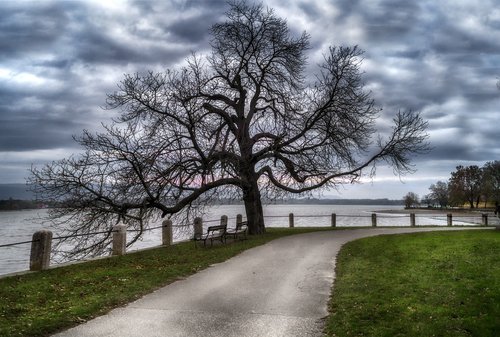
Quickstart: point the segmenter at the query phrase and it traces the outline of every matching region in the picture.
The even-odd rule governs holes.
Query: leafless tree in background
[[[50,211],[53,219],[72,218],[74,225],[69,232],[76,234],[99,230],[109,231],[98,238],[79,237],[75,253],[88,254],[103,251],[108,243],[110,226],[120,220],[137,230],[136,240],[154,217],[167,217],[182,214],[221,198],[244,200],[250,233],[259,234],[265,231],[261,199],[268,200],[288,194],[299,194],[355,182],[364,174],[371,174],[376,164],[383,162],[390,164],[398,175],[412,171],[411,156],[428,150],[426,124],[416,112],[395,113],[393,130],[386,138],[377,134],[374,125],[379,112],[369,92],[364,90],[361,74],[362,51],[357,47],[331,47],[326,53],[313,84],[305,78],[306,53],[309,48],[309,36],[305,33],[297,37],[292,36],[285,20],[261,5],[250,6],[241,1],[230,4],[226,22],[215,24],[211,29],[211,53],[206,56],[192,55],[185,68],[158,73],[127,75],[119,86],[119,90],[108,97],[108,108],[120,110],[120,117],[101,134],[84,133],[78,140],[85,150],[83,155],[53,163],[42,168],[33,168],[30,182],[41,198],[64,201],[64,207]]]
[[[413,207],[418,207],[420,203],[420,199],[419,197],[416,193],[412,192],[408,192],[403,198],[404,204],[406,209],[415,208]]]
[[[448,183],[443,181],[438,181],[434,184],[431,184],[429,188],[430,192],[429,197],[440,205],[440,207],[447,207],[449,203],[449,194],[450,194],[449,190]]]
[[[448,183],[452,204],[462,206],[467,203],[471,209],[479,207],[479,202],[483,192],[484,183],[483,174],[483,169],[476,165],[466,166],[460,165],[456,167],[456,171],[452,172]]]
[[[485,203],[488,201],[494,202],[497,205],[500,201],[500,161],[496,160],[494,161],[486,162],[482,169],[483,175],[482,192]]]

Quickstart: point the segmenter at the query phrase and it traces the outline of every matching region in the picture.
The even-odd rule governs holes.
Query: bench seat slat
[[[224,225],[219,225],[217,226],[211,226],[207,228],[207,232],[206,233],[201,235],[196,235],[194,238],[195,246],[197,241],[202,241],[204,242],[204,246],[206,246],[207,239],[208,241],[209,239],[212,247],[213,243],[213,240],[218,239],[220,239],[223,244],[225,240],[226,228],[228,227]]]

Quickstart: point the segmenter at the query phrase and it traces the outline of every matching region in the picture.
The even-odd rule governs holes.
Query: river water
[[[400,210],[403,206],[388,206],[330,205],[268,205],[263,207],[266,227],[288,227],[288,215],[293,211],[295,227],[330,226],[332,213],[337,214],[337,227],[371,226],[371,213],[383,210]],[[42,228],[40,217],[45,215],[47,210],[0,211],[0,245],[31,240],[33,233]],[[8,273],[26,270],[29,268],[30,243],[6,247],[0,247],[0,275]],[[235,225],[236,214],[245,214],[243,205],[222,205],[210,207],[207,213],[203,218],[205,227],[219,222],[222,215],[227,215],[229,219],[229,228]],[[395,214],[377,213],[377,226],[410,226],[409,216],[405,214]],[[146,232],[143,239],[127,249],[134,250],[161,245],[161,228]],[[435,225],[446,225],[446,217],[433,215],[417,214],[416,226]],[[189,238],[192,234],[192,227],[190,228],[174,228],[174,242]],[[478,224],[482,221],[479,213],[478,216],[456,219],[453,224],[467,225]],[[58,236],[56,231],[53,236]]]

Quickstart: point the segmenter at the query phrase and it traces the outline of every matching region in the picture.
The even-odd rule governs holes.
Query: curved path
[[[116,309],[107,314],[56,335],[60,337],[141,336],[147,337],[160,336],[218,336],[258,337],[269,336],[322,336],[323,319],[327,314],[327,305],[333,281],[336,255],[343,244],[355,239],[369,236],[435,230],[437,228],[412,228],[378,229],[341,230],[324,232],[316,232],[285,237],[246,251],[239,255],[184,279],[173,283],[121,308]],[[459,228],[438,228],[440,231]]]

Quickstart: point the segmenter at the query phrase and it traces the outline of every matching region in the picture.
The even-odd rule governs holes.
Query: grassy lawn
[[[330,316],[327,321],[326,332],[327,336],[465,336],[500,336],[500,233],[496,231],[470,231],[427,233],[367,238],[351,242],[344,246],[339,254],[337,262],[336,279],[330,304]]]
[[[0,279],[0,336],[43,336],[77,324],[104,313],[115,307],[122,305],[171,282],[190,275],[215,263],[223,261],[249,248],[254,247],[283,236],[317,230],[327,230],[330,228],[285,228],[279,229],[268,229],[268,233],[262,236],[251,237],[245,241],[239,241],[225,245],[216,245],[212,248],[195,248],[192,242],[134,253],[128,255],[57,268],[41,272]]]

